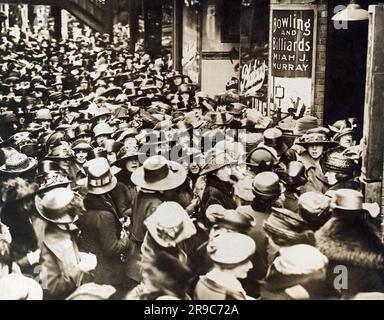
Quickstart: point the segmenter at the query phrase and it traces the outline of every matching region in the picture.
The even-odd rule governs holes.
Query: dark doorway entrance
[[[365,89],[368,35],[368,21],[364,21],[348,22],[348,29],[337,29],[331,19],[334,14],[334,8],[338,5],[348,5],[349,0],[331,0],[329,3],[329,19],[327,49],[327,61],[326,72],[324,118],[325,125],[331,124],[338,120],[353,117],[357,118],[358,127],[357,134],[358,140],[362,137],[364,114]],[[370,4],[376,4],[380,1],[373,1],[363,0],[358,2],[362,8],[367,9]]]

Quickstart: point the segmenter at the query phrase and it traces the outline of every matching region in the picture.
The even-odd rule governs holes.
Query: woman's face
[[[95,138],[97,139],[95,139],[98,146],[101,146],[105,140],[106,141],[108,138],[108,136],[106,135],[101,135],[99,136]]]
[[[308,146],[308,152],[311,157],[316,160],[318,160],[322,155],[324,150],[324,146],[322,145],[312,145]]]
[[[244,279],[246,278],[248,273],[253,267],[253,265],[251,261],[250,260],[246,260],[248,261],[232,269],[232,272],[237,279]]]
[[[139,160],[136,158],[131,158],[127,160],[125,164],[125,169],[129,172],[131,173],[135,171],[140,165]]]
[[[76,151],[75,155],[78,163],[83,164],[86,162],[86,158],[88,154],[88,152],[84,150],[80,150]]]

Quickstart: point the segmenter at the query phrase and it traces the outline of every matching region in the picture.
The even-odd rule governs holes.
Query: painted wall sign
[[[245,64],[242,68],[241,73],[241,78],[240,89],[242,93],[246,96],[255,95],[255,93],[261,89],[264,83],[266,77],[266,73],[267,67],[264,61],[255,60],[254,63]]]
[[[314,28],[315,14],[313,10],[274,10],[272,14],[272,64],[271,66],[272,76],[290,78],[310,78],[312,77],[314,34]]]

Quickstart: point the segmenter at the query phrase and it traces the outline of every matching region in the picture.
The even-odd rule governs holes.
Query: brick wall
[[[326,57],[327,31],[330,17],[328,17],[328,8],[327,1],[321,0],[312,5],[317,9],[317,17],[318,21],[317,26],[316,53],[316,59],[315,63],[316,67],[315,72],[315,81],[314,86],[315,90],[314,97],[314,104],[312,110],[312,115],[316,116],[319,120],[321,125],[323,124],[324,116],[325,83]],[[271,4],[305,4],[309,1],[291,0],[271,0]]]

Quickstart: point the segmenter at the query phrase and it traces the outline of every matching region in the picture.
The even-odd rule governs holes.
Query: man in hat
[[[112,173],[107,159],[103,158],[97,158],[88,162],[86,183],[88,188],[88,193],[84,200],[86,212],[79,220],[79,226],[82,233],[81,247],[86,250],[95,254],[98,260],[98,264],[94,272],[96,283],[101,284],[113,285],[117,290],[119,294],[125,294],[130,287],[124,272],[124,255],[127,251],[130,242],[127,234],[120,221],[116,204],[111,193],[117,187],[117,179]]]

